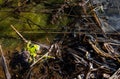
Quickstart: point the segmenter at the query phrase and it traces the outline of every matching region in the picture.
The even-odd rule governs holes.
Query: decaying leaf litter
[[[43,47],[40,51],[47,55],[55,58],[44,58],[40,60],[32,66],[30,66],[26,63],[21,63],[18,52],[14,54],[10,63],[11,70],[11,74],[13,79],[40,79],[108,79],[119,69],[120,65],[120,47],[119,49],[120,44],[119,39],[114,39],[115,36],[108,34],[103,30],[101,21],[96,12],[96,10],[94,10],[94,6],[92,5],[92,1],[88,0],[74,1],[73,3],[72,0],[71,1],[67,1],[63,4],[61,4],[57,11],[55,10],[53,15],[52,18],[51,23],[58,23],[60,18],[61,20],[63,15],[68,16],[71,20],[72,18],[72,22],[68,23],[67,26],[63,26],[59,31],[52,32],[54,33],[58,33],[54,39],[49,47],[49,49],[47,49]],[[119,32],[118,35],[119,37]]]

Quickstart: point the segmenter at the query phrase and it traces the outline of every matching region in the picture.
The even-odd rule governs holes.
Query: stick
[[[29,66],[32,67],[38,62],[44,58],[49,52],[46,53],[46,54],[41,57],[36,61]]]
[[[120,68],[109,78],[110,79],[119,79],[120,77]]]
[[[5,76],[6,79],[11,79],[11,76],[8,69],[5,57],[4,58],[3,52],[0,44],[0,47],[1,57],[2,55],[1,59],[1,63]]]
[[[27,43],[28,41],[17,31],[13,25],[11,25],[12,29],[23,39],[23,41]]]
[[[15,27],[13,25],[11,25],[12,28],[22,39],[26,43],[29,41],[24,38],[23,36],[17,31],[17,29],[15,29]],[[40,44],[40,43],[39,44],[37,43],[39,45],[44,48],[49,49],[49,46],[47,46],[43,44]],[[35,43],[36,43],[36,42]]]

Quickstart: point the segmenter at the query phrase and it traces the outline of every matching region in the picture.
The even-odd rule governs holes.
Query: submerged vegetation
[[[20,32],[23,36],[30,40],[40,41],[41,42],[45,43],[46,39],[45,40],[46,36],[50,39],[48,40],[52,40],[51,38],[53,38],[56,34],[52,35],[52,37],[51,36],[51,35],[46,32],[48,32],[55,31],[53,30],[60,28],[58,27],[64,26],[66,25],[68,21],[68,17],[64,16],[62,18],[64,19],[59,19],[60,23],[56,23],[52,24],[51,22],[52,18],[51,18],[54,13],[54,11],[58,9],[61,6],[59,5],[65,1],[60,0],[56,1],[57,0],[39,0],[41,1],[33,0],[35,1],[27,0],[4,0],[0,0],[0,33],[0,38],[1,40],[4,39],[9,41],[9,39],[14,40],[19,40],[19,38],[16,34],[11,28],[10,25],[14,25]],[[16,43],[16,47],[17,45],[16,41],[10,42],[5,41],[10,44],[6,46],[8,47],[11,46],[11,43]],[[55,7],[54,4],[59,4],[57,5],[59,6],[55,5]],[[3,41],[2,43],[4,43]]]

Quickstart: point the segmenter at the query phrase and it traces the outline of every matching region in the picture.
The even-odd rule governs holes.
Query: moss
[[[3,4],[4,0],[0,0],[0,4]]]
[[[48,2],[52,4],[53,3],[63,3],[65,1],[63,0],[56,0],[58,1],[54,0],[48,0]]]
[[[23,16],[31,21],[36,24],[44,27],[44,25],[45,27],[47,23],[46,20],[47,22],[47,17],[49,17],[45,14],[39,14],[41,13],[37,14],[35,13],[31,13],[27,12],[29,13],[25,12],[27,13],[23,12],[25,13],[21,13],[21,16]],[[37,27],[33,27],[31,28],[35,28]]]

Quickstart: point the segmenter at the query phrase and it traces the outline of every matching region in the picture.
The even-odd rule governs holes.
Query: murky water
[[[34,8],[40,9],[44,8],[43,4],[41,5],[39,5],[33,8],[32,7],[32,11],[33,13],[24,12],[20,13],[20,16],[24,16],[25,17],[24,19],[23,17],[20,17],[11,13],[7,12],[0,12],[0,44],[2,44],[3,48],[6,58],[8,57],[8,52],[9,50],[11,54],[13,50],[18,50],[20,51],[24,46],[24,42],[19,37],[10,27],[11,24],[15,25],[16,29],[18,29],[23,36],[27,39],[30,40],[35,41],[46,44],[50,44],[49,43],[50,40],[51,42],[56,34],[38,33],[24,33],[24,31],[33,31],[37,32],[35,31],[45,32],[42,30],[38,30],[38,27],[37,26],[32,24],[33,23],[29,23],[33,26],[30,26],[28,21],[25,18],[26,18],[28,18],[37,24],[45,28],[49,27],[50,28],[56,28],[59,26],[57,25],[52,25],[48,23],[47,22],[49,18],[49,15],[45,14],[45,15],[40,13],[39,15],[39,13],[35,13],[33,12],[37,10]],[[113,14],[112,12],[108,14],[106,12],[105,14],[107,18],[107,20],[105,20],[105,25],[103,29],[107,32],[119,31],[120,29],[120,15],[118,14]],[[4,8],[4,10],[2,7],[2,11],[8,10],[12,10],[10,9]],[[4,76],[0,76],[0,79],[4,78],[2,77]],[[102,0],[103,2],[107,0]],[[31,8],[31,7],[32,6],[28,7]],[[105,19],[101,20],[104,21],[104,20]],[[2,71],[1,68],[0,71]],[[109,15],[112,14],[114,15]],[[51,0],[53,1],[55,0]],[[63,24],[65,24],[64,22]],[[62,25],[61,23],[60,25]]]

